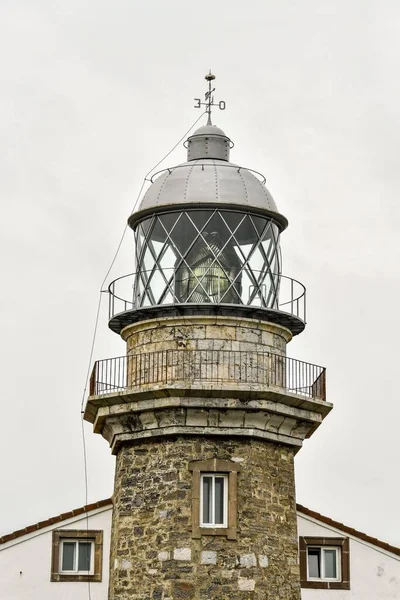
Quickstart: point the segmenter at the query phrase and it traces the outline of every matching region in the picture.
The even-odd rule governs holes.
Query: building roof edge
[[[348,526],[340,522],[334,520],[297,503],[296,506],[297,512],[312,518],[320,522],[335,528],[356,538],[394,554],[400,557],[400,547],[397,547]]]
[[[113,505],[112,497],[100,501],[85,505],[67,512],[62,513],[48,519],[4,535],[0,537],[0,545],[14,540],[34,532],[64,521],[68,519],[88,513],[97,509]],[[297,503],[296,508],[298,513],[312,518],[320,522],[335,528],[354,537],[394,554],[400,557],[400,548],[378,539],[325,516],[302,505]]]
[[[107,499],[92,503],[55,516],[48,519],[4,535],[0,537],[0,545],[14,540],[23,536],[56,524],[71,518],[85,514],[97,509],[108,506],[112,506],[113,503],[112,498]]]

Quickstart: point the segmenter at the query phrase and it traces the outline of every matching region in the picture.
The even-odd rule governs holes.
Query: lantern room
[[[265,179],[260,173],[230,162],[230,151],[234,144],[219,127],[208,124],[195,131],[186,141],[187,161],[156,173],[136,212],[131,215],[128,222],[135,234],[135,272],[118,279],[110,285],[110,328],[119,333],[126,325],[144,319],[177,314],[213,314],[249,317],[281,324],[289,328],[293,335],[301,332],[305,325],[305,289],[299,282],[283,275],[280,245],[280,234],[287,226],[287,219],[278,212],[274,199],[265,185]]]

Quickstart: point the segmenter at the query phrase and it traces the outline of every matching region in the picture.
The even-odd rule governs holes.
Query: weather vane
[[[208,74],[204,77],[208,82],[209,89],[205,94],[205,100],[203,103],[199,97],[194,99],[196,103],[193,107],[198,108],[202,106],[206,106],[206,113],[208,113],[208,118],[207,125],[212,125],[211,118],[211,106],[217,106],[221,110],[225,110],[226,106],[225,101],[214,102],[214,98],[213,94],[216,88],[212,88],[212,82],[215,78],[215,75],[211,74],[211,69]]]

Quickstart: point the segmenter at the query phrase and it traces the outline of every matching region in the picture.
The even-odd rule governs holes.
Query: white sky
[[[80,406],[96,311],[98,291],[146,172],[172,147],[198,116],[192,99],[204,93],[204,76],[210,67],[216,74],[216,98],[225,100],[228,108],[214,119],[235,142],[231,160],[265,173],[269,189],[291,225],[282,237],[284,273],[302,281],[308,289],[308,325],[305,332],[290,344],[287,355],[328,367],[328,397],[335,409],[297,456],[297,500],[304,505],[399,546],[399,392],[398,388],[400,176],[400,48],[399,35],[400,3],[396,0],[279,1],[269,0],[202,2],[147,0],[1,0],[0,5],[0,128],[2,218],[0,222],[2,277],[0,320],[2,403],[0,533],[4,533],[85,503],[80,415]],[[89,475],[89,502],[112,494],[114,462],[106,442],[86,425]],[[107,328],[107,304],[103,302],[94,359],[124,355],[124,343]],[[128,235],[110,279],[132,271],[132,235]],[[166,162],[172,165],[185,159],[183,147]]]

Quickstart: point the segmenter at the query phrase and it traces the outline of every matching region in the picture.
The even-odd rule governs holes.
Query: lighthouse
[[[287,345],[306,325],[306,287],[282,271],[281,236],[289,221],[280,213],[262,175],[229,159],[234,143],[223,130],[212,124],[212,107],[225,108],[225,102],[214,103],[214,75],[208,73],[205,99],[207,122],[191,134],[185,143],[186,161],[156,173],[136,212],[127,219],[134,234],[134,262],[129,273],[109,284],[109,327],[126,342],[126,355],[97,361],[93,369],[85,417],[108,442],[116,458],[109,594],[110,600],[220,600],[224,599],[301,600],[295,498],[294,457],[333,407],[326,400],[325,368],[287,356]]]

